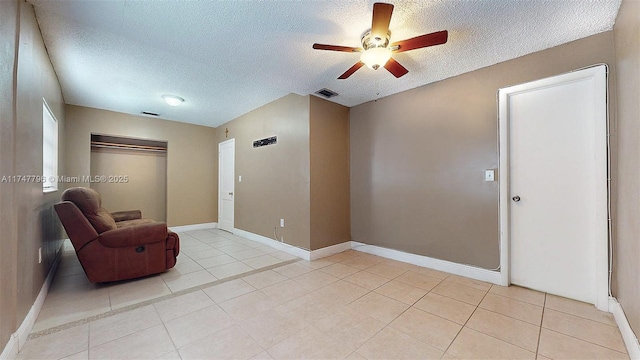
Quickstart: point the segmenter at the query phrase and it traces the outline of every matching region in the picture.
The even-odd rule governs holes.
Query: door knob
[[[512,200],[515,202],[518,202],[522,199],[518,196],[514,196],[513,198],[512,196]]]

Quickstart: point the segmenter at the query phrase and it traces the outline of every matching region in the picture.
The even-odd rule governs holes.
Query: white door
[[[223,230],[233,232],[234,226],[234,201],[235,157],[235,139],[231,139],[226,141],[219,143],[219,197],[218,212],[219,216],[218,221],[218,227]]]
[[[507,212],[502,235],[510,236],[509,261],[510,283],[606,307],[607,300],[607,195],[606,130],[607,126],[606,103],[606,66],[603,65],[500,90],[500,108],[501,134],[508,136],[501,150],[501,167],[505,173],[501,185],[502,210]]]

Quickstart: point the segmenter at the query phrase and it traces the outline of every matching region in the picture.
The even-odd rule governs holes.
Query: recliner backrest
[[[101,207],[101,198],[98,192],[92,189],[84,187],[74,187],[64,191],[61,197],[62,201],[69,201],[75,204],[99,234],[109,230],[112,230],[117,228],[115,221],[109,212],[105,209]]]

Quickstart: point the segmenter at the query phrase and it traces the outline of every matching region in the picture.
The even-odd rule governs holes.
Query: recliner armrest
[[[116,222],[130,220],[140,219],[142,218],[141,211],[139,210],[129,210],[125,211],[120,211],[112,213],[111,214],[111,215],[115,221]]]
[[[156,222],[154,223],[140,224],[111,230],[104,232],[98,237],[98,241],[105,246],[114,248],[115,247],[124,247],[148,244],[163,241],[165,241],[167,237],[167,227],[165,223],[161,222]]]

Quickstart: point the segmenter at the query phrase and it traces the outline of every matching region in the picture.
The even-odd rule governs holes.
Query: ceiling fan
[[[362,52],[360,60],[343,74],[338,77],[338,79],[346,79],[363,66],[366,65],[375,70],[382,66],[399,79],[409,71],[392,57],[392,53],[402,52],[446,43],[448,38],[448,32],[445,30],[423,35],[389,44],[391,33],[389,30],[389,26],[394,6],[386,3],[375,3],[373,7],[372,28],[363,34],[361,39],[362,47],[360,48],[321,44],[317,43],[313,44],[313,49],[347,52]]]

